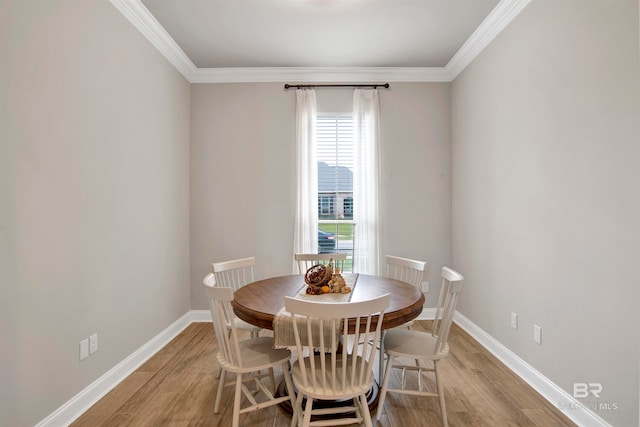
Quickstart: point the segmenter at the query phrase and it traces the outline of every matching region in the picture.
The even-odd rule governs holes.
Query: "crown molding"
[[[262,82],[325,82],[329,83],[348,82],[451,82],[532,0],[501,0],[497,5],[452,58],[445,67],[257,67],[235,68],[197,68],[189,58],[143,4],[140,0],[110,0],[113,5],[133,24],[190,83],[239,83]]]
[[[187,80],[191,82],[192,76],[196,73],[197,68],[190,59],[161,25],[142,3],[140,0],[110,0],[113,5],[132,23]]]
[[[457,77],[479,54],[532,0],[501,0],[461,47],[451,59],[445,67],[451,81]]]
[[[443,67],[295,67],[249,67],[247,68],[199,68],[192,77],[191,83],[270,82],[326,82],[330,83],[345,82],[378,82],[382,81],[395,82],[446,82],[451,80]]]

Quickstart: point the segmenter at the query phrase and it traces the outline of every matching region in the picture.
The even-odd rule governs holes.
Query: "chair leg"
[[[372,421],[368,405],[367,399],[365,394],[361,394],[360,397],[360,405],[362,409],[362,416],[366,427],[372,427]]]
[[[219,378],[219,383],[216,396],[214,407],[214,413],[218,413],[222,394],[226,379],[226,372],[225,370],[221,368]]]
[[[301,418],[302,404],[303,394],[299,392],[295,403],[293,407],[294,409],[292,416],[292,418],[291,427],[295,427],[295,426],[299,425],[300,422],[302,417]]]
[[[379,359],[379,368],[378,377],[380,380],[383,376],[384,360],[385,356],[384,349],[384,339],[385,331],[383,330],[382,329],[379,341],[378,351]]]
[[[393,361],[393,356],[388,355],[387,360],[387,364],[384,373],[384,379],[382,383],[378,404],[376,415],[376,419],[380,420],[386,396],[389,378],[390,376],[392,363]]]
[[[312,398],[308,396],[306,402],[304,415],[303,422],[303,427],[308,427],[310,424],[312,408],[313,399]]]
[[[356,418],[362,422],[364,421],[364,416],[362,415],[362,411],[360,399],[360,396],[356,396],[352,398],[352,399],[354,410],[355,418]]]
[[[271,392],[275,394],[276,390],[276,385],[275,381],[274,370],[272,366],[270,369],[269,367],[269,375],[271,388]]]
[[[234,399],[233,414],[232,427],[239,427],[239,416],[241,399],[242,381],[242,374],[238,373],[236,376],[235,395]]]
[[[448,425],[447,415],[445,403],[444,390],[443,384],[439,374],[439,365],[437,359],[434,363],[434,368],[437,388],[443,425],[443,427],[447,427]]]
[[[295,393],[293,384],[289,370],[288,371],[287,366],[283,366],[283,374],[287,390],[293,410],[295,411],[296,400],[295,402]],[[288,361],[287,364],[288,366]]]

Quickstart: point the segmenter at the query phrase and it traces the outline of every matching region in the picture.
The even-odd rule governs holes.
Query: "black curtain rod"
[[[284,85],[284,89],[296,88],[297,89],[305,88],[326,87],[351,87],[355,88],[362,87],[368,87],[372,88],[383,87],[388,89],[390,87],[389,83],[379,84],[288,84],[288,83]]]

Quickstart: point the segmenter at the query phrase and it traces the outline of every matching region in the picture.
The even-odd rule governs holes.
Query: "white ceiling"
[[[110,0],[191,83],[215,82],[320,81],[330,82],[381,81],[451,81],[532,0]]]
[[[146,7],[198,68],[239,67],[444,67],[452,57],[497,4],[497,0],[169,0],[141,0]]]

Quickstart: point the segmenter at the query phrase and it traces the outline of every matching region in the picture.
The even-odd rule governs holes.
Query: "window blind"
[[[353,219],[353,175],[354,159],[353,136],[353,118],[349,115],[323,115],[317,116],[317,149],[318,171],[318,213],[320,219]]]

